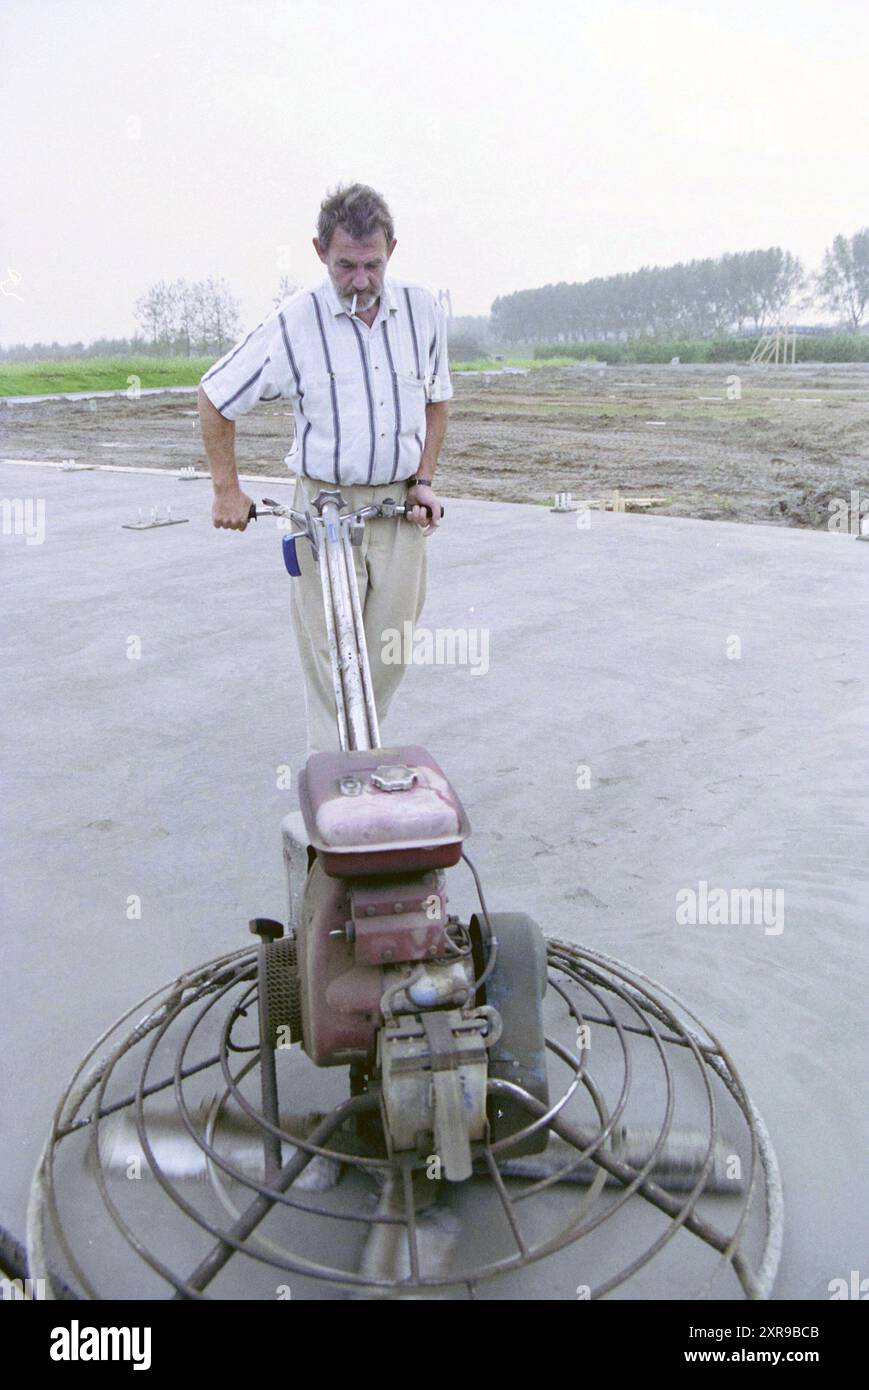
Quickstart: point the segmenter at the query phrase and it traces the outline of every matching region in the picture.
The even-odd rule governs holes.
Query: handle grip
[[[433,514],[432,508],[428,504],[414,503],[410,506],[420,506],[428,515],[430,519]],[[441,509],[441,520],[445,515],[445,508],[442,504]],[[405,515],[408,509],[407,505],[405,503]]]

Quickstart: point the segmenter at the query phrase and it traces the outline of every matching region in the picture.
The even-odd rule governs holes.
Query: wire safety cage
[[[32,1184],[26,1237],[30,1275],[43,1280],[48,1296],[59,1299],[476,1298],[767,1298],[772,1290],[781,1250],[783,1212],[778,1166],[768,1134],[725,1048],[675,996],[645,975],[600,952],[549,938],[545,1023],[551,1098],[549,1108],[508,1080],[490,1080],[490,1104],[517,1104],[527,1115],[526,1134],[546,1126],[550,1136],[545,1154],[511,1155],[518,1135],[474,1145],[474,1175],[464,1183],[444,1183],[434,1154],[389,1155],[384,1148],[377,1090],[347,1084],[347,1072],[314,1068],[298,1045],[277,1051],[281,1124],[266,1119],[258,1091],[257,947],[234,951],[190,971],[136,1005],[103,1034],[76,1070],[58,1105]]]

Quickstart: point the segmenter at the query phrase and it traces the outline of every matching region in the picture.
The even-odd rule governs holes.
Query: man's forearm
[[[250,516],[252,501],[241,489],[237,469],[235,453],[235,422],[226,420],[214,406],[201,386],[198,393],[201,434],[213,481],[214,495],[212,507],[212,518],[214,527],[245,531]]]
[[[430,480],[433,478],[441,448],[446,434],[449,410],[449,401],[431,402],[426,405],[426,434],[424,446],[417,471],[417,477]]]
[[[228,492],[238,489],[239,485],[235,453],[235,422],[225,419],[211,402],[201,386],[198,392],[198,402],[202,440],[212,476],[215,493]]]

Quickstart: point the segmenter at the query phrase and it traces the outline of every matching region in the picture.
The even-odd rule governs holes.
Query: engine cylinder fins
[[[263,943],[259,949],[258,972],[261,1037],[272,1049],[302,1041],[301,988],[297,964],[297,947],[294,935],[290,934],[278,940]]]
[[[543,1011],[543,1001],[547,988],[547,943],[537,923],[526,913],[491,912],[487,915],[498,943],[494,967],[476,1001],[495,1008],[502,1018],[502,1034],[489,1053],[489,1075],[495,1079],[513,1082],[550,1107]],[[507,1096],[488,1101],[488,1117],[493,1142],[501,1141],[529,1126],[529,1112]],[[478,979],[489,956],[488,932],[485,920],[474,914],[470,920],[470,931]],[[504,1150],[504,1158],[544,1152],[550,1135],[546,1125]]]

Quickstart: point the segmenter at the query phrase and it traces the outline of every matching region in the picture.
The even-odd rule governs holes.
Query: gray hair
[[[361,241],[371,239],[379,226],[383,229],[388,247],[394,239],[394,226],[392,216],[383,196],[367,185],[357,183],[346,187],[340,185],[325,198],[321,205],[317,225],[317,236],[324,250],[328,250],[336,226],[341,225],[354,240]]]

